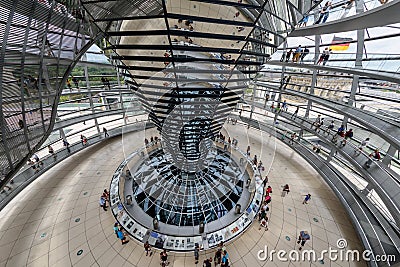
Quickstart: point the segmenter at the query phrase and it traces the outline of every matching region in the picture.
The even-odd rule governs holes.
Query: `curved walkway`
[[[400,175],[389,172],[389,168],[376,162],[372,164],[371,168],[365,168],[365,163],[368,159],[368,155],[364,154],[355,157],[354,149],[358,147],[358,145],[354,147],[350,140],[346,146],[342,147],[339,140],[337,146],[330,141],[335,133],[329,135],[325,135],[325,128],[321,128],[322,132],[315,131],[315,127],[312,126],[313,122],[304,118],[299,116],[294,119],[292,119],[291,113],[281,112],[279,116],[294,123],[299,127],[303,126],[308,131],[312,133],[328,144],[331,148],[339,153],[346,158],[346,160],[352,163],[369,183],[368,189],[371,190],[372,188],[379,192],[379,195],[392,212],[392,214],[396,222],[400,224],[400,183],[399,185]],[[264,110],[262,103],[255,103],[255,106]],[[398,242],[398,246],[400,247],[400,242]],[[324,118],[328,121],[330,119]]]
[[[286,62],[282,62],[274,60],[266,62],[266,65],[284,66],[298,68],[303,68],[313,70],[317,70],[334,72],[338,72],[351,74],[355,75],[364,76],[371,78],[388,81],[396,83],[400,83],[400,74],[396,73],[390,73],[376,70],[372,70],[356,68],[351,68],[335,66],[310,64],[303,64]]]
[[[340,114],[348,116],[348,117],[366,127],[372,132],[376,134],[398,149],[400,149],[400,127],[399,123],[389,121],[385,121],[383,117],[376,114],[369,113],[369,112],[352,107],[348,106],[347,104],[333,101],[314,95],[286,88],[282,93],[301,97],[310,100],[314,103],[328,107]],[[264,86],[276,92],[280,92],[278,87],[268,85],[261,82],[257,82],[258,85]]]
[[[400,22],[400,18],[398,15],[398,10],[400,10],[400,1],[395,0],[381,6],[359,14],[342,19],[315,25],[299,28],[292,32],[288,37],[300,37],[334,33],[350,31],[369,28],[376,27],[385,26],[396,23]]]
[[[159,266],[159,259],[157,253],[151,257],[145,257],[142,245],[133,240],[122,247],[112,230],[114,219],[110,211],[105,212],[99,207],[98,200],[103,189],[108,187],[113,173],[123,158],[120,137],[115,137],[93,146],[71,157],[48,171],[32,183],[5,207],[0,213],[0,266],[110,266]],[[331,246],[335,249],[337,239],[342,237],[348,239],[349,249],[361,249],[360,242],[347,214],[332,191],[313,169],[300,156],[272,137],[264,136],[259,131],[238,125],[227,125],[226,130],[239,141],[239,148],[248,142],[252,145],[252,154],[259,154],[265,166],[272,165],[269,175],[270,184],[274,190],[272,197],[269,231],[258,231],[258,225],[254,224],[240,237],[226,245],[233,265],[239,267],[248,266],[320,266],[319,262],[313,263],[275,262],[261,262],[257,260],[257,252],[266,245],[271,249],[282,249],[289,250],[298,248],[295,240],[300,230],[308,230],[311,234],[311,239],[306,245],[307,250],[313,248],[318,252]],[[170,253],[171,266],[195,266],[193,253]],[[140,146],[143,133],[132,133],[124,136],[124,148],[129,141],[133,150]],[[331,262],[325,260],[325,266],[365,266],[365,263]],[[281,186],[287,183],[291,185],[291,191],[287,197],[281,198]],[[301,205],[303,195],[310,192],[313,197],[309,205]],[[213,254],[213,250],[200,253],[200,262]],[[156,133],[150,131],[146,134],[151,135]],[[78,255],[81,249],[83,254]]]
[[[80,123],[86,121],[95,119],[106,116],[119,115],[123,116],[123,110],[121,109],[112,109],[110,110],[102,111],[93,113],[91,114],[87,114],[76,117],[69,118],[64,120],[62,120],[55,122],[54,126],[52,131],[54,131],[62,129],[66,127]]]

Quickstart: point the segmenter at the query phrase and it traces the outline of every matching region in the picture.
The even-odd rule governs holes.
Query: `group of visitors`
[[[167,251],[168,250],[164,249],[160,252],[160,265],[163,267],[168,266],[169,264]],[[152,248],[148,241],[147,240],[144,244],[144,248],[146,255],[147,256],[151,257],[153,255]]]
[[[144,142],[146,147],[156,145],[158,144],[159,140],[158,136],[153,137],[152,135],[150,138],[150,140],[146,138],[145,138]]]
[[[237,119],[232,118],[228,118],[227,121],[228,125],[230,123],[233,125],[237,124]]]
[[[299,62],[300,60],[300,63],[303,63],[304,59],[310,52],[310,50],[306,47],[303,48],[300,44],[295,50],[291,49],[285,53],[286,52],[283,52],[281,57],[280,62],[286,61],[284,62],[289,62],[289,61],[292,56],[292,62],[295,63]]]
[[[182,19],[178,19],[178,25],[174,25],[174,28],[179,29],[185,29],[190,31],[194,31],[193,24],[194,22],[191,20],[185,20],[185,21]]]
[[[318,59],[317,64],[321,64],[322,62],[322,65],[326,65],[326,64],[329,59],[332,49],[331,49],[327,47],[328,48],[325,48],[320,56],[319,61]]]
[[[230,139],[232,138],[229,135],[228,138],[220,132],[218,136],[216,136],[215,141],[218,142],[222,142],[220,143],[224,144],[224,150],[227,151],[228,147],[232,145],[234,147],[236,147],[238,144],[238,140],[235,138]]]
[[[129,242],[126,237],[127,235],[123,229],[122,226],[121,227],[117,221],[116,223],[115,223],[113,228],[114,232],[119,240],[121,240],[121,244],[123,245]]]
[[[221,241],[218,245],[217,249],[214,255],[214,266],[220,265],[222,267],[229,267],[230,265],[229,255],[223,242]],[[209,267],[211,266],[212,258],[204,260],[203,266],[205,267]]]
[[[267,175],[263,181],[263,182],[265,193],[265,198],[258,215],[259,229],[260,230],[264,227],[266,232],[268,229],[268,224],[269,216],[268,218],[267,213],[269,210],[269,206],[268,206],[271,202],[272,187],[271,186],[267,186],[268,181],[268,177]],[[301,250],[304,245],[305,245],[306,241],[310,239],[310,236],[307,231],[301,231],[297,241],[298,244],[300,244],[299,250]],[[290,191],[289,185],[285,184],[283,187],[282,193],[282,197],[286,196]],[[311,194],[306,194],[302,204],[308,204],[311,198]]]
[[[36,173],[40,171],[44,165],[44,163],[42,162],[37,154],[33,154],[31,158],[28,160],[27,164],[32,166],[32,168],[34,171]]]
[[[68,79],[67,78],[66,84],[69,90],[72,92],[72,87],[71,82],[73,82],[77,90],[78,89],[79,91],[79,81],[76,77],[72,76],[72,78]]]
[[[271,186],[267,186],[265,189],[265,197],[261,207],[258,215],[259,229],[260,230],[264,227],[266,232],[268,229],[268,221],[269,219],[267,213],[269,210],[268,204],[272,201],[271,195],[272,193],[272,188]],[[264,179],[268,181],[268,178],[267,177]],[[266,183],[264,183],[264,188],[266,185]]]
[[[339,143],[338,142],[338,139],[341,138],[340,144],[343,148],[347,143],[347,140],[353,138],[354,134],[353,129],[346,130],[346,128],[344,124],[342,124],[337,130],[336,134],[333,137],[331,141],[335,144]]]
[[[346,1],[340,1],[337,3],[333,4],[332,1],[328,1],[320,8],[319,15],[316,21],[315,20],[315,24],[325,23],[329,17],[330,13],[330,12],[333,8],[337,8],[340,7],[343,9],[343,13],[340,18],[341,19],[346,18],[349,13],[351,9],[355,6],[355,0],[348,0]],[[306,26],[310,16],[309,13],[302,18],[298,25],[300,27],[304,27]],[[380,4],[384,4],[388,2],[388,0],[379,0]]]
[[[327,134],[329,136],[332,132],[333,136],[331,142],[336,145],[339,143],[339,147],[345,147],[349,140],[353,139],[354,133],[353,128],[347,129],[343,123],[335,132],[335,123],[332,119],[330,123],[324,130],[322,127],[324,124],[324,118],[319,114],[311,125],[311,129],[312,127],[318,134],[322,129],[322,132]],[[364,163],[365,167],[369,168],[374,160],[378,161],[382,158],[379,150],[377,147],[372,153],[368,154],[368,160]],[[363,152],[370,142],[370,138],[366,137],[368,138],[363,139],[360,144],[354,148],[353,156],[357,157]],[[321,150],[321,145],[316,145],[312,149],[318,154]]]
[[[22,78],[19,80],[22,81],[22,85],[23,85],[24,92],[27,96],[31,96],[32,90],[34,90],[37,92],[39,89],[38,84],[38,80],[31,75],[29,75]],[[43,79],[42,80],[43,82]]]
[[[271,106],[270,107],[271,112],[279,114],[282,112],[286,112],[288,108],[288,105],[285,99],[282,103],[280,102],[277,103],[277,106],[275,106],[275,102],[272,102]]]

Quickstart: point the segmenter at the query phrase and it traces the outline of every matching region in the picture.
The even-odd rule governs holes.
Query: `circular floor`
[[[141,244],[134,240],[122,246],[113,232],[114,219],[109,209],[105,213],[99,206],[98,201],[102,191],[108,187],[113,173],[123,158],[121,138],[112,138],[78,153],[50,170],[27,187],[0,212],[0,266],[156,266],[160,266],[158,252],[151,257],[146,257]],[[225,125],[231,136],[237,138],[242,151],[247,149],[242,144],[251,142],[253,154],[258,153],[265,165],[271,163],[269,182],[273,189],[272,202],[269,214],[270,222],[268,231],[258,231],[258,225],[252,225],[244,234],[227,245],[231,267],[254,266],[366,266],[365,262],[356,263],[323,261],[311,263],[307,262],[282,262],[275,260],[271,262],[257,260],[257,253],[266,246],[270,249],[278,249],[292,250],[298,247],[295,241],[299,231],[306,230],[311,234],[311,240],[305,244],[305,248],[320,251],[329,247],[336,248],[336,243],[339,238],[345,238],[348,243],[348,249],[361,249],[359,238],[340,202],[319,175],[298,155],[285,145],[254,130],[238,125]],[[195,266],[193,253],[171,253],[169,257],[172,266]],[[142,146],[135,133],[131,133],[131,138],[124,137],[124,147],[130,139],[132,151]],[[281,195],[281,186],[287,183],[291,186],[291,193],[282,199]],[[203,260],[213,255],[214,251],[200,252],[200,267]],[[303,194],[312,193],[312,199],[308,205],[302,205]]]

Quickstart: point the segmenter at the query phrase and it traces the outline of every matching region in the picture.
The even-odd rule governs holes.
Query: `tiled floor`
[[[98,205],[99,194],[108,187],[113,173],[123,158],[121,138],[112,138],[71,157],[49,171],[32,183],[0,212],[0,266],[143,266],[160,266],[157,253],[151,257],[145,257],[142,245],[134,240],[123,246],[116,238],[112,228],[114,221],[110,211],[104,212]],[[329,247],[336,248],[337,238],[345,238],[348,242],[348,249],[361,249],[360,241],[338,199],[312,168],[302,158],[280,142],[265,134],[237,125],[225,125],[230,135],[238,139],[240,148],[245,151],[248,141],[252,147],[252,155],[257,154],[268,168],[270,165],[269,181],[273,189],[269,231],[259,230],[256,223],[236,240],[227,244],[232,266],[297,266],[351,266],[356,265],[365,266],[365,263],[331,262],[325,259],[324,264],[318,262],[283,262],[276,259],[272,261],[259,261],[256,254],[267,245],[269,250],[284,249],[288,251],[298,247],[295,240],[300,230],[309,230],[312,239],[306,243],[305,249],[314,249],[318,252]],[[193,253],[174,253],[170,252],[170,266],[195,266]],[[124,136],[124,149],[136,149],[143,144],[134,132]],[[281,186],[287,183],[291,186],[291,192],[285,197],[281,198]],[[214,251],[200,251],[200,263],[207,257],[213,256]],[[312,193],[312,199],[308,205],[302,205],[303,194]],[[151,131],[146,135],[156,134]]]

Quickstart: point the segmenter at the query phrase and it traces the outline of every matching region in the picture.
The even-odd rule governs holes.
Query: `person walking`
[[[307,231],[301,231],[297,241],[297,244],[300,244],[299,250],[303,250],[302,249],[304,246],[307,240],[310,240],[310,236]]]
[[[195,249],[194,247],[194,252],[195,264],[197,265],[199,261],[199,247],[196,243]]]
[[[145,245],[144,243],[144,247],[146,254],[146,256],[152,256],[151,247],[148,241],[146,241]]]
[[[168,255],[166,249],[164,249],[160,254],[161,266],[164,267],[169,265],[168,259]]]
[[[116,222],[113,227],[114,232],[116,235],[118,239],[119,224],[120,223]]]
[[[297,118],[297,117],[299,110],[299,106],[297,106],[295,112],[291,115],[291,119],[296,118]]]
[[[282,196],[283,196],[287,195],[290,191],[289,186],[287,183],[283,188]]]
[[[66,82],[67,86],[72,93],[72,88],[71,84],[70,79],[66,79],[68,80]]]
[[[129,242],[129,240],[126,240],[126,237],[122,229],[122,226],[118,231],[117,233],[118,237],[121,241],[122,246],[123,245]]]
[[[358,148],[359,149],[355,149],[354,151],[354,154],[356,157],[360,155],[364,148],[368,146],[370,138],[369,140],[369,138],[365,138],[367,139],[363,140]]]
[[[320,124],[321,120],[321,116],[319,113],[316,119],[315,119],[310,128],[314,127],[316,125]]]
[[[373,161],[376,160],[374,161],[379,161],[381,159],[381,155],[378,148],[376,148],[374,152],[370,154],[368,159],[366,163],[365,164],[366,167],[369,168],[370,168]]]
[[[221,263],[221,267],[229,267],[229,256],[226,250],[225,251],[224,249],[222,258]]]
[[[324,124],[324,118],[321,118],[320,122],[315,126],[315,130],[318,134],[320,132],[321,128]]]
[[[211,257],[208,259],[204,260],[203,265],[203,267],[211,267],[212,265],[212,258]]]
[[[71,153],[70,147],[68,146],[70,146],[69,142],[65,139],[63,139],[63,146],[66,147],[66,148],[69,154],[70,153]]]
[[[264,108],[265,108],[269,100],[270,96],[269,94],[266,94],[265,99]]]
[[[291,48],[286,54],[286,62],[288,62],[289,61],[292,54],[293,54],[293,50]]]
[[[25,125],[22,119],[19,119],[18,124],[20,128],[20,129],[24,129],[24,125]]]
[[[104,137],[105,138],[109,136],[108,131],[105,127],[103,127]]]
[[[286,61],[285,60],[286,56],[286,52],[284,51],[282,51],[282,56],[281,54],[280,62]]]
[[[258,215],[258,220],[260,223],[262,219],[266,217],[266,209],[261,209]]]
[[[268,204],[272,201],[272,199],[270,195],[267,195],[264,200],[265,203]]]
[[[343,139],[342,138],[341,145],[344,147],[346,145],[347,141],[347,139],[351,139],[352,138],[354,134],[352,129],[350,129],[347,131],[346,132]]]
[[[76,77],[72,77],[72,80],[77,90],[78,89],[79,91],[79,81]]]
[[[270,107],[271,110],[274,114],[275,110],[275,105],[273,101]]]
[[[103,193],[102,194],[102,195],[106,201],[110,202],[109,197],[110,197],[109,193],[107,189],[104,189]]]
[[[300,57],[302,52],[302,48],[300,44],[296,49],[292,60],[293,63],[297,63]]]
[[[328,129],[327,131],[328,137],[332,131],[333,133],[334,127],[334,120],[332,120],[330,124],[327,128]]]
[[[344,137],[345,135],[345,126],[343,124],[338,128],[337,133],[337,135],[341,137]]]
[[[306,196],[305,194],[305,199],[304,199],[302,204],[308,204],[308,202],[311,198],[311,194],[307,194]]]
[[[82,147],[84,144],[84,135],[81,134],[80,136]]]
[[[223,241],[221,241],[218,246],[220,248],[221,248],[223,254],[223,251],[226,251],[226,246],[225,246]]]
[[[263,186],[265,187],[269,181],[269,179],[267,175],[266,175],[263,181]]]
[[[309,16],[310,15],[305,15],[299,23],[299,27],[306,27],[308,22]]]
[[[265,192],[268,197],[271,193],[272,195],[272,187],[270,186],[268,186],[265,191]]]
[[[331,49],[327,50],[327,51],[323,59],[323,65],[325,66],[329,59],[332,49]]]
[[[48,145],[48,150],[49,154],[53,156],[54,160],[56,160],[56,156],[57,157],[55,153],[54,154],[54,150],[51,145]]]
[[[105,80],[105,82],[109,90],[111,89],[110,84],[110,82],[108,78],[104,78]]]
[[[215,251],[214,260],[214,266],[216,266],[220,264],[221,264],[222,256],[222,248],[218,248],[216,252]]]
[[[315,24],[324,23],[326,22],[329,16],[330,9],[332,8],[332,3],[331,1],[327,1],[324,7],[321,9],[319,18],[318,19],[315,23]]]
[[[289,141],[289,144],[294,145],[295,139],[297,138],[297,134],[295,132],[291,134],[291,137]]]
[[[279,114],[281,110],[281,103],[279,102],[278,101],[277,106],[275,109],[275,113]]]
[[[284,100],[284,102],[282,104],[282,109],[281,110],[285,112],[287,112],[288,107],[287,104],[286,100]]]
[[[327,48],[329,47],[325,48],[322,52],[318,61],[317,60],[317,64],[319,64],[323,62],[327,53],[329,52],[329,48]]]
[[[100,198],[99,204],[100,202],[100,207],[102,207],[104,211],[107,211],[106,200],[102,195]]]
[[[309,50],[307,47],[303,47],[305,48],[303,49],[300,57],[300,63],[303,63],[304,62],[304,58],[308,55],[310,51]]]
[[[322,148],[320,144],[318,144],[316,148],[315,153],[318,154],[320,153]]]
[[[83,141],[83,145],[87,145],[88,140],[86,136],[83,136],[83,140],[81,141]]]
[[[265,229],[266,232],[268,229],[268,218],[266,215],[260,222],[259,230],[261,230],[262,227],[266,228]]]

